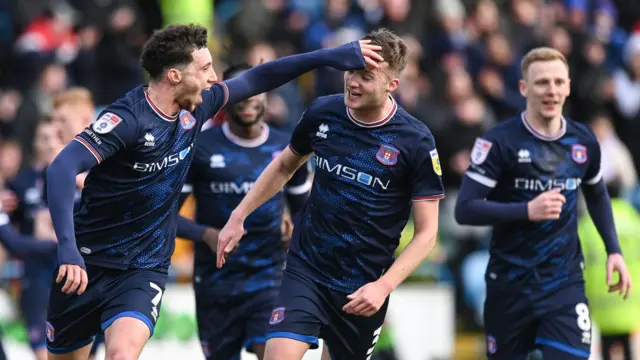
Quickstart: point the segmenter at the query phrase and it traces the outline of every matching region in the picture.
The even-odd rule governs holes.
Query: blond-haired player
[[[526,98],[527,106],[520,116],[501,123],[476,140],[471,157],[471,164],[464,178],[456,208],[456,219],[460,224],[493,226],[489,265],[486,272],[487,292],[484,316],[488,358],[493,359],[521,359],[537,348],[541,349],[545,360],[589,358],[591,342],[591,323],[582,274],[583,258],[577,233],[577,212],[578,190],[583,189],[589,212],[604,241],[608,255],[607,274],[610,292],[619,292],[626,297],[631,289],[631,281],[618,243],[609,199],[600,169],[600,149],[595,135],[585,126],[562,116],[563,105],[570,92],[570,82],[567,61],[561,53],[551,48],[535,48],[523,58],[520,92]]]

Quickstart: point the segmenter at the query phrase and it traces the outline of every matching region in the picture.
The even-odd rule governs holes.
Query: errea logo
[[[520,149],[517,154],[518,156],[518,163],[531,163],[531,159],[529,150],[525,149]]]
[[[144,135],[144,139],[145,141],[144,146],[148,147],[152,147],[155,146],[155,139],[153,135],[149,133],[147,133]]]
[[[213,154],[210,158],[210,167],[213,168],[222,168],[226,167],[226,164],[224,156],[219,154]]]
[[[327,125],[323,123],[323,124],[320,125],[317,134],[316,132],[316,136],[325,139],[327,138],[327,133],[329,129],[328,125]]]

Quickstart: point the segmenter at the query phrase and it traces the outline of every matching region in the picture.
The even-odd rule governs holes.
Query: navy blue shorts
[[[202,283],[195,286],[196,312],[199,336],[204,354],[207,359],[225,360],[240,359],[240,353],[243,347],[251,353],[254,344],[264,344],[266,340],[265,336],[270,315],[278,296],[278,290],[274,288],[269,288],[252,293],[244,294],[232,297],[220,296],[207,291],[206,284]]]
[[[589,358],[591,343],[591,322],[588,303],[582,282],[551,291],[541,292],[535,292],[531,294],[509,293],[497,290],[488,290],[484,313],[485,330],[487,345],[487,356],[491,359],[523,359],[529,353],[538,348],[542,349],[551,348],[562,351],[573,358],[578,357]]]
[[[312,349],[318,348],[318,339],[322,338],[328,347],[333,359],[366,360],[373,351],[383,325],[388,305],[388,298],[378,312],[369,318],[346,313],[341,309],[348,301],[347,294],[335,291],[315,282],[307,276],[286,268],[277,303],[271,313],[267,335],[267,339],[274,338],[288,338],[309,343]]]
[[[69,295],[60,292],[64,283],[53,284],[51,291],[46,325],[47,347],[51,353],[58,354],[72,352],[89,344],[94,340],[94,336],[104,331],[117,319],[123,317],[133,317],[139,319],[147,324],[152,335],[160,310],[161,302],[167,279],[167,271],[163,269],[140,269],[120,270],[87,265],[87,272],[89,280],[86,292],[79,296],[75,294]]]

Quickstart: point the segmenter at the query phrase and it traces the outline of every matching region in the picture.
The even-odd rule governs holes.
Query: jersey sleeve
[[[466,176],[479,183],[490,188],[494,188],[496,184],[504,166],[500,146],[495,135],[490,131],[482,137],[477,138],[471,152],[471,164],[466,172]]]
[[[307,162],[296,171],[286,185],[286,192],[291,195],[299,195],[307,193],[311,189],[310,168],[310,164]]]
[[[434,200],[444,198],[444,188],[441,177],[442,173],[439,157],[433,138],[425,136],[419,142],[414,157],[414,163],[410,165],[414,172],[411,185],[411,195],[413,201],[417,201]]]
[[[301,156],[310,154],[313,151],[311,143],[313,131],[318,129],[315,120],[313,102],[305,111],[302,115],[292,134],[289,147],[296,154]]]
[[[588,146],[586,150],[587,152],[588,166],[584,178],[584,185],[594,185],[598,183],[602,178],[601,165],[601,151],[600,146],[597,140],[593,134],[592,135],[593,139],[590,146]],[[573,145],[576,146],[582,146],[580,145]],[[575,148],[573,151],[576,152]]]
[[[77,141],[87,148],[96,159],[98,164],[122,150],[128,147],[135,146],[138,135],[138,122],[134,115],[127,107],[121,106],[110,106],[100,114],[97,120],[74,138]]]
[[[194,113],[194,116],[198,121],[201,128],[207,120],[215,118],[218,113],[222,110],[227,103],[229,98],[229,92],[227,86],[223,81],[215,84],[208,90],[202,91],[203,102]]]

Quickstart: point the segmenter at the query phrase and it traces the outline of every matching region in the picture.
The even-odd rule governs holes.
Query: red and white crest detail
[[[105,134],[111,131],[118,125],[122,122],[121,118],[115,114],[110,112],[105,113],[93,123],[93,129],[96,133],[101,134]]]
[[[474,144],[471,154],[471,162],[476,165],[481,165],[486,159],[493,144],[491,142],[481,138],[477,138]]]
[[[185,111],[180,115],[180,123],[184,130],[189,130],[193,128],[196,123],[196,119],[189,112]]]
[[[281,323],[284,319],[285,307],[276,307],[272,312],[269,322],[270,325],[275,325]]]
[[[585,163],[588,159],[587,147],[581,144],[575,144],[573,145],[572,146],[572,153],[571,151],[572,160],[579,164],[581,164]]]

